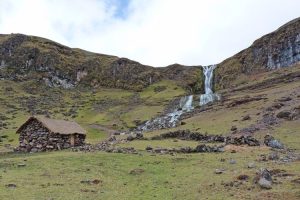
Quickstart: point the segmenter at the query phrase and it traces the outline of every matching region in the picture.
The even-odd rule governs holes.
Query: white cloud
[[[21,33],[35,35],[51,39],[73,47],[77,47],[92,51],[125,57],[150,65],[159,66],[164,66],[175,62],[188,65],[206,65],[219,62],[248,46],[257,38],[274,30],[288,21],[299,16],[300,1],[294,0],[242,0],[132,0],[125,12],[126,16],[118,17],[120,10],[119,4],[122,0],[21,0],[0,0],[0,33]]]

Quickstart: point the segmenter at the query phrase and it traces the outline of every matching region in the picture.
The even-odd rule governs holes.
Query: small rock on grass
[[[242,120],[243,121],[250,120],[251,119],[250,115],[247,115],[243,117]]]
[[[222,174],[225,170],[226,169],[215,169],[215,174]]]
[[[276,152],[272,152],[268,155],[268,159],[271,160],[278,160],[280,158],[278,153]]]
[[[12,188],[13,189],[17,187],[17,185],[12,183],[5,185],[7,188]]]
[[[96,185],[102,183],[102,181],[98,179],[93,179],[95,180],[84,180],[80,181],[80,183],[85,184],[92,185],[92,184]]]
[[[21,167],[25,167],[27,165],[24,163],[20,163],[16,166]]]
[[[236,164],[237,163],[236,160],[232,159],[230,159],[229,162],[229,164]]]
[[[135,175],[139,175],[145,172],[145,170],[140,168],[136,168],[138,169],[134,169],[129,172],[129,174]]]
[[[249,169],[253,168],[257,167],[256,166],[254,162],[250,162],[250,164],[249,162],[247,166]]]
[[[249,176],[244,174],[240,175],[236,178],[239,180],[241,180],[245,181],[249,179]]]
[[[259,186],[264,189],[271,189],[272,187],[272,182],[268,180],[267,180],[264,178],[260,178],[258,182]]]
[[[258,182],[257,182],[259,186],[263,189],[271,189],[272,187],[272,176],[270,172],[266,169],[261,169],[259,173],[257,179],[258,177]]]

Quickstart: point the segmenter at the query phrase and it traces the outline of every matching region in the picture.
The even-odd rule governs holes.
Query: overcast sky
[[[164,66],[175,63],[190,65],[206,65],[218,63],[230,56],[251,45],[254,40],[276,29],[285,23],[299,16],[300,0],[294,0],[0,0],[0,33],[21,33],[44,37],[61,43],[71,47],[76,47],[91,51],[129,58],[148,65],[157,66]]]

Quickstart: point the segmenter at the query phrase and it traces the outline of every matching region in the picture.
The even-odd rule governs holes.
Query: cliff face
[[[284,25],[272,33],[268,34],[257,40],[248,48],[231,57],[220,63],[215,71],[215,78],[216,88],[219,89],[226,88],[238,84],[237,80],[241,77],[255,74],[263,72],[293,65],[300,61],[300,18],[298,18]]]
[[[139,91],[149,85],[163,79],[171,79],[177,81],[179,86],[180,85],[187,89],[192,90],[199,87],[198,81],[201,74],[198,67],[190,67],[177,65],[175,72],[173,66],[162,68],[156,68],[144,65],[126,58],[120,58],[113,56],[93,53],[78,49],[74,49],[43,38],[18,34],[13,34],[9,35],[0,35],[0,78],[19,81],[30,80],[34,79],[38,82],[43,82],[52,87],[72,88],[81,85],[92,87],[98,87],[102,86],[107,87],[135,90]]]

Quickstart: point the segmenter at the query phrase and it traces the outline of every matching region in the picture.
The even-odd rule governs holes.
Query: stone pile
[[[243,136],[235,137],[226,137],[226,144],[241,145],[256,146],[260,146],[260,142],[258,140],[251,136],[247,136],[241,135]]]
[[[266,135],[264,138],[264,143],[265,145],[275,149],[284,149],[284,145],[279,141],[274,138],[274,137],[270,135]]]
[[[122,141],[117,140],[113,135],[113,137],[94,145],[90,144],[86,144],[81,146],[76,147],[72,147],[72,151],[80,151],[87,152],[104,151],[110,153],[122,153],[133,154],[137,154],[137,151],[132,147],[117,147],[114,145]]]
[[[228,144],[239,145],[258,146],[261,144],[258,140],[251,136],[244,136],[244,135],[232,137],[234,136],[211,135],[205,134],[204,134],[197,132],[192,132],[189,130],[179,130],[177,131],[164,133],[157,136],[152,137],[151,139],[154,140],[159,140],[171,138],[175,138],[185,140],[189,140],[207,142],[218,142]]]
[[[172,148],[152,148],[148,146],[146,149],[149,152],[153,153],[166,154],[183,153],[205,153],[220,152],[224,152],[224,147],[223,145],[217,146],[209,146],[204,144],[200,144],[195,148],[190,147]]]
[[[185,140],[203,141],[208,142],[225,142],[226,138],[226,137],[219,135],[212,135],[202,134],[198,132],[192,132],[189,130],[179,130],[177,131],[164,133],[157,136],[152,137],[151,139],[154,140],[158,140],[171,138],[175,138]]]

